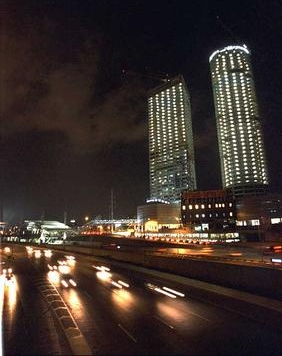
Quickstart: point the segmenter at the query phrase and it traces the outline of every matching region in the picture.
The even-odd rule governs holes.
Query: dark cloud
[[[143,140],[146,134],[144,123],[140,118],[143,112],[142,106],[138,105],[137,101],[143,93],[141,88],[137,88],[127,83],[113,89],[102,96],[97,88],[104,74],[98,70],[101,66],[101,41],[87,40],[82,37],[83,44],[79,45],[79,54],[77,48],[62,60],[61,55],[50,41],[57,29],[56,23],[52,28],[50,21],[43,20],[27,25],[23,28],[13,27],[13,21],[5,26],[2,41],[3,52],[1,56],[1,66],[3,74],[2,83],[2,113],[4,118],[3,129],[6,135],[33,130],[45,132],[51,131],[60,132],[68,137],[77,152],[98,150],[105,144],[114,144],[118,142],[127,142]],[[49,35],[46,42],[47,31]]]

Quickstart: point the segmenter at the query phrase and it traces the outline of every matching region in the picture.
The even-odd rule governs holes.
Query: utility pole
[[[67,223],[67,211],[64,211],[64,217],[63,221],[66,226]]]
[[[42,225],[45,219],[45,209],[43,209],[41,216],[41,219]]]
[[[114,211],[114,206],[113,208],[114,202],[113,189],[111,189],[111,199],[110,212],[111,228],[111,233],[113,233],[114,229],[113,225]]]

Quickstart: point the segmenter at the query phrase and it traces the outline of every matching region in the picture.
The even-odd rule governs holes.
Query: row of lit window
[[[206,204],[208,205],[202,204],[194,204],[196,205],[189,204],[188,207],[189,211],[190,210],[196,209],[194,210],[202,209],[206,209],[206,208],[210,209],[212,208],[212,204]],[[225,208],[226,206],[226,204],[224,203],[215,203],[213,207],[214,208]],[[186,210],[186,205],[183,205],[182,208],[182,210]],[[228,203],[229,208],[230,207],[232,207],[232,203]]]
[[[206,214],[195,214],[195,218],[205,218],[206,216]],[[211,214],[207,214],[207,218],[208,217],[212,218],[213,216],[213,214],[209,213]],[[229,212],[229,217],[233,217],[233,212]],[[217,213],[214,214],[215,217],[219,217],[219,214]],[[226,216],[225,213],[222,213],[221,216],[224,217]],[[192,218],[191,216],[190,218]]]

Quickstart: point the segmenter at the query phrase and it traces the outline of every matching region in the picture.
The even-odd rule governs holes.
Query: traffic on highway
[[[116,262],[112,260],[78,254],[70,254],[55,249],[12,244],[1,247],[1,313],[3,329],[2,342],[2,350],[5,355],[31,354],[50,355],[81,354],[104,355],[279,355],[282,338],[281,332],[273,323],[263,322],[255,315],[245,315],[239,310],[237,300],[227,303],[223,296],[220,301],[210,300],[209,295],[179,281],[176,277],[167,279],[163,274],[140,267]]]

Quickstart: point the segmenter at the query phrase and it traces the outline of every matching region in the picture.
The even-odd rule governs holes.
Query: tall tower
[[[148,93],[149,142],[149,160],[150,182],[150,196],[151,200],[161,200],[172,203],[179,203],[181,199],[181,191],[185,189],[188,190],[196,190],[196,183],[194,153],[190,100],[188,91],[183,77],[181,75],[169,80],[155,88]]]
[[[209,58],[211,73],[217,128],[223,188],[232,188],[234,195],[238,196],[258,194],[268,190],[268,177],[261,123],[259,115],[252,70],[250,60],[250,52],[246,46],[229,46],[214,52]]]

